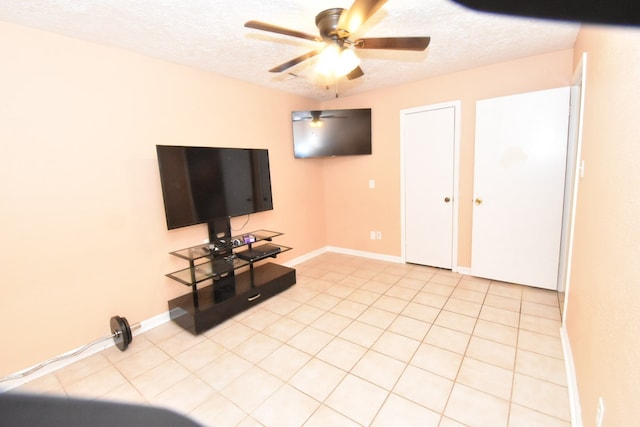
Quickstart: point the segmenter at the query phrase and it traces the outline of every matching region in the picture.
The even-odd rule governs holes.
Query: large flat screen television
[[[295,158],[309,158],[360,155],[372,155],[372,141],[371,108],[361,109],[319,110],[292,111],[292,119],[294,154]]]
[[[178,146],[156,145],[167,226],[168,230],[203,223],[209,223],[221,219],[250,214],[273,209],[268,150],[264,149],[251,149]]]

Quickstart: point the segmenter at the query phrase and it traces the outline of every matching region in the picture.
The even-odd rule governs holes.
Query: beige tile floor
[[[97,398],[164,406],[185,414],[204,425],[217,426],[511,426],[570,426],[570,418],[567,386],[559,333],[560,311],[557,292],[486,280],[421,266],[398,264],[327,252],[296,267],[298,283],[285,292],[237,316],[199,336],[190,335],[171,322],[135,337],[126,353],[112,347],[22,386],[18,391],[32,391],[87,398]]]

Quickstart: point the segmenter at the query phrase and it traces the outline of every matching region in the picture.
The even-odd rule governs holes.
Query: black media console
[[[191,292],[168,301],[171,319],[183,328],[194,334],[202,333],[236,314],[245,310],[285,290],[296,283],[296,274],[295,269],[269,262],[254,266],[258,262],[274,257],[292,248],[269,243],[272,239],[284,233],[260,230],[232,237],[227,224],[221,226],[210,224],[210,243],[191,247],[170,253],[189,262],[190,267],[165,275],[183,284],[192,288]]]

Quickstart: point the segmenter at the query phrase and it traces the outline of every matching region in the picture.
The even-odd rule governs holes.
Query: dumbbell
[[[52,363],[65,359],[74,357],[83,352],[92,346],[105,341],[109,339],[113,339],[116,347],[124,352],[132,341],[132,329],[137,329],[141,327],[140,323],[130,326],[126,318],[115,315],[110,320],[111,336],[101,338],[83,346],[73,352],[64,354],[41,363],[27,370],[15,374],[0,378],[0,382],[15,380],[25,377],[42,368]]]
[[[110,327],[112,335],[105,339],[113,338],[116,347],[122,351],[126,350],[132,341],[132,329],[137,329],[141,327],[141,324],[139,323],[130,326],[126,318],[117,315],[110,318]]]

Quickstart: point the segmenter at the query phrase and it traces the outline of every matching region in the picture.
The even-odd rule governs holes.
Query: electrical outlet
[[[596,427],[602,427],[603,420],[604,416],[604,411],[605,411],[603,398],[599,396],[596,418]]]
[[[378,230],[375,234],[376,241],[377,240],[382,240],[382,233],[379,231]]]
[[[370,231],[370,239],[372,240],[376,240],[376,232],[374,231]]]

